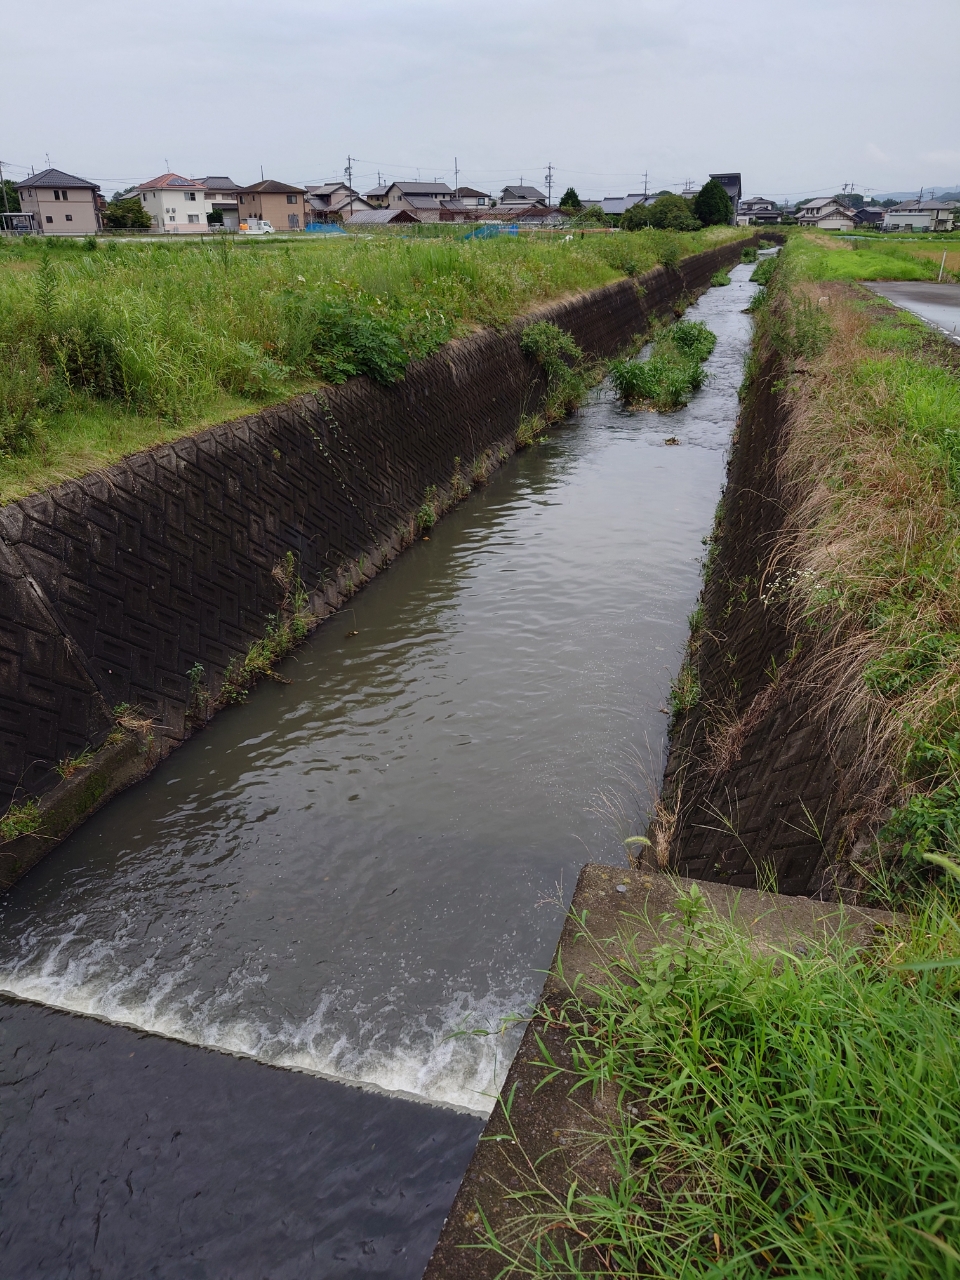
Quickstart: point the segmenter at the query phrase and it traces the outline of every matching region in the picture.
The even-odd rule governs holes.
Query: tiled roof
[[[85,188],[100,191],[99,185],[83,178],[68,174],[55,168],[49,168],[18,182],[17,188],[37,187],[42,188]]]
[[[485,192],[469,187],[461,186],[456,189],[456,196],[462,198],[467,197],[471,198],[482,197],[489,197],[490,193]]]
[[[263,181],[237,189],[246,193],[275,194],[303,194],[305,189],[272,180],[263,180]]]
[[[152,189],[202,189],[205,185],[203,181],[185,178],[175,173],[167,173],[138,185],[137,190]]]
[[[398,181],[389,185],[385,190],[392,186],[398,188],[404,195],[428,195],[436,192],[446,195],[454,196],[454,192],[446,183],[438,182],[431,183]]]
[[[533,186],[521,185],[512,185],[504,187],[502,194],[505,200],[508,193],[512,196],[519,199],[527,201],[546,201],[546,195]]]
[[[238,185],[233,180],[226,176],[209,176],[199,181],[208,190],[230,191],[232,192],[238,190]]]
[[[349,225],[360,224],[388,224],[394,221],[402,222],[409,221],[417,222],[415,215],[406,210],[390,209],[363,209],[355,212],[349,220]]]

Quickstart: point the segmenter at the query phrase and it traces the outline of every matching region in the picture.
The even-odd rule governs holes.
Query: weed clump
[[[216,706],[244,702],[251,687],[261,678],[281,679],[273,670],[274,666],[296,646],[307,634],[309,617],[308,594],[297,570],[294,552],[288,551],[272,570],[272,575],[281,592],[280,608],[268,618],[263,637],[254,642],[243,657],[233,657],[225,669]],[[194,666],[189,674],[193,698],[202,694],[203,676]]]
[[[635,405],[647,402],[660,412],[669,412],[686,404],[694,392],[702,387],[706,379],[706,372],[702,366],[715,347],[717,337],[701,322],[681,321],[658,333],[654,339],[653,348],[647,360],[623,359],[612,362],[610,373],[617,393],[626,404]]]
[[[719,270],[711,275],[710,283],[711,287],[723,287],[731,284],[731,278],[725,270]]]
[[[31,800],[19,805],[11,805],[0,819],[0,842],[5,842],[13,840],[23,835],[32,834],[40,829],[42,817],[39,807],[36,801]]]
[[[521,350],[540,364],[547,376],[547,396],[544,411],[548,421],[554,421],[578,407],[587,391],[586,360],[584,353],[570,335],[551,322],[541,321],[525,327],[520,339]]]

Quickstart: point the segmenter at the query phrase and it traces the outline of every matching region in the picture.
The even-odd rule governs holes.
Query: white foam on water
[[[236,971],[224,989],[212,995],[188,989],[190,965],[165,971],[155,957],[146,957],[135,967],[116,966],[119,939],[89,942],[77,953],[67,954],[84,920],[78,916],[52,947],[0,968],[0,993],[203,1047],[252,1058],[275,1067],[297,1070],[422,1101],[489,1115],[519,1042],[523,1025],[515,1017],[529,1007],[529,996],[517,991],[479,997],[464,990],[451,994],[442,1008],[416,1014],[404,1025],[400,1036],[379,1025],[375,1012],[365,1018],[355,1004],[350,1012],[358,1021],[348,1029],[333,1014],[344,993],[324,992],[310,1015],[301,1021],[281,1017],[272,1024],[257,1014],[239,1012],[240,1004],[250,1010],[252,989],[265,986],[266,976]],[[252,1005],[262,1008],[270,1002],[262,998]]]

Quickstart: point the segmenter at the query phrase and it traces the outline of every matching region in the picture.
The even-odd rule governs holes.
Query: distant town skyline
[[[266,176],[292,182],[339,180],[353,156],[353,186],[364,191],[383,178],[458,180],[493,191],[518,180],[543,188],[547,163],[554,164],[554,192],[573,186],[585,197],[641,191],[645,170],[650,191],[701,183],[710,171],[740,170],[746,194],[793,201],[839,191],[846,182],[865,195],[960,187],[959,106],[952,91],[954,50],[960,45],[960,9],[938,12],[936,41],[890,0],[876,0],[867,13],[851,0],[816,0],[777,12],[763,0],[742,0],[733,13],[702,0],[616,0],[589,12],[567,0],[491,1],[480,10],[465,0],[357,0],[348,8],[327,0],[211,1],[202,7],[170,0],[159,10],[135,9],[116,0],[49,0],[41,10],[18,7],[6,14],[0,160],[14,181],[48,163],[98,182],[106,194],[170,170],[192,177],[225,172],[245,183]],[[902,85],[942,87],[932,111],[927,92],[903,91]]]

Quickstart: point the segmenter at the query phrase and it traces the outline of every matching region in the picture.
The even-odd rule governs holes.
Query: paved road
[[[899,307],[909,310],[960,344],[960,284],[927,282],[866,282],[866,287],[886,298]]]

